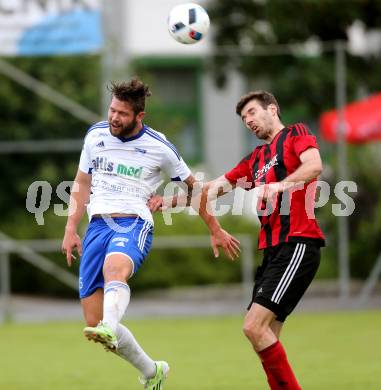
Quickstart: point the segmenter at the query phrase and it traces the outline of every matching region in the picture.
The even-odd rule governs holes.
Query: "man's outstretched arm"
[[[210,182],[204,184],[196,181],[193,175],[184,180],[187,186],[187,191],[186,193],[169,197],[154,196],[148,202],[151,212],[162,211],[179,206],[191,206],[197,212],[207,225],[211,236],[211,243],[215,257],[219,257],[219,252],[218,248],[221,247],[229,258],[233,260],[239,256],[239,241],[222,228],[214,214],[210,203],[219,196],[231,191],[233,188],[230,184],[224,177],[218,178]]]
[[[296,170],[281,181],[264,185],[260,189],[260,197],[264,199],[270,199],[279,193],[287,190],[291,190],[307,184],[316,178],[322,173],[323,167],[319,151],[317,148],[310,148],[299,155],[301,165]]]

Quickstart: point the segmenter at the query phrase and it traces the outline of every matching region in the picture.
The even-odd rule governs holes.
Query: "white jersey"
[[[135,136],[128,138],[112,136],[107,121],[97,123],[90,128],[86,136],[80,159],[79,170],[92,175],[90,202],[87,209],[90,220],[93,214],[109,214],[114,213],[137,214],[143,219],[148,220],[153,223],[152,215],[147,205],[148,200],[162,182],[161,171],[165,172],[172,180],[184,181],[192,173],[172,144],[167,141],[164,135],[144,125],[143,129]]]

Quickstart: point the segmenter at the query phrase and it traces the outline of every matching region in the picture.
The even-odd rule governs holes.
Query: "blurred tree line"
[[[66,218],[55,216],[50,209],[45,219],[45,225],[38,225],[33,216],[26,209],[26,197],[29,186],[35,181],[48,181],[53,188],[51,204],[63,202],[56,196],[55,190],[61,181],[73,179],[77,168],[79,151],[71,153],[44,152],[40,153],[1,153],[2,168],[0,174],[2,189],[0,193],[0,209],[1,215],[0,230],[13,238],[22,239],[58,238],[62,236]],[[0,142],[9,141],[23,141],[49,139],[54,140],[71,138],[78,139],[83,138],[88,128],[86,124],[0,73],[0,111],[1,125]],[[100,87],[100,56],[60,56],[58,57],[27,57],[7,58],[6,61],[93,111],[98,112]],[[70,292],[54,279],[21,260],[15,255],[11,255],[11,287],[13,291],[24,292],[59,292],[63,287],[66,292]],[[62,256],[51,255],[59,265],[65,265]],[[35,206],[39,206],[41,193],[39,191]]]
[[[267,89],[274,93],[280,103],[283,123],[306,122],[318,137],[318,118],[322,112],[335,107],[335,65],[334,40],[348,41],[349,28],[356,21],[364,26],[365,31],[375,29],[380,33],[381,23],[381,0],[268,0],[264,1],[246,0],[211,0],[209,11],[215,31],[214,39],[216,46],[211,68],[215,75],[216,82],[222,87],[227,80],[230,70],[236,68],[247,80],[247,89]],[[349,178],[358,184],[358,193],[349,195],[355,198],[356,208],[349,220],[351,272],[352,277],[367,277],[376,258],[381,252],[381,193],[378,180],[381,176],[381,156],[379,143],[371,145],[349,146],[348,159]],[[349,102],[381,90],[381,46],[374,52],[364,56],[347,55],[347,92]],[[327,262],[326,267],[337,270],[337,220],[331,210],[332,203],[341,203],[332,195],[336,181],[337,163],[335,146],[320,140],[325,171],[322,178],[331,184],[331,201],[316,213],[327,236],[328,247],[323,252]],[[285,55],[283,45],[292,43],[307,43],[305,53],[295,50]],[[254,48],[263,45],[280,45],[264,53]],[[240,47],[245,54],[253,48],[252,55],[236,54]],[[224,50],[224,46],[234,47],[233,52]],[[330,49],[321,52],[321,48]],[[278,55],[280,49],[283,54]]]
[[[0,106],[1,130],[0,141],[19,141],[49,139],[54,140],[70,138],[79,139],[83,138],[89,126],[46,100],[1,74],[0,75]],[[78,152],[70,153],[45,152],[37,154],[19,153],[1,155],[2,165],[7,168],[1,170],[1,181],[4,186],[0,194],[0,203],[2,219],[2,223],[8,220],[14,220],[15,228],[8,232],[12,236],[16,236],[22,221],[29,219],[25,212],[25,201],[28,188],[31,183],[36,180],[48,180],[54,189],[63,180],[71,180],[76,171],[78,159]],[[81,56],[63,57],[12,58],[6,60],[18,68],[86,107],[95,112],[99,112],[100,81],[100,60],[98,56]],[[23,237],[33,236],[33,230],[27,222],[29,235],[21,226]]]

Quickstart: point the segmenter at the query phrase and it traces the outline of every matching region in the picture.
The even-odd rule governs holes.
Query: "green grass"
[[[44,324],[14,324],[0,326],[0,389],[9,390],[128,390],[143,389],[137,381],[138,372],[112,353],[105,353],[101,347],[85,340],[81,334],[82,323],[48,323]],[[171,374],[164,390],[213,390],[268,389],[260,364],[241,331],[242,317],[216,317],[209,318],[151,319],[129,321],[127,324],[145,349],[156,359],[166,359],[171,365]],[[381,390],[381,336],[381,312],[363,312],[312,314],[295,314],[286,324],[282,336],[289,358],[304,389],[309,390]]]

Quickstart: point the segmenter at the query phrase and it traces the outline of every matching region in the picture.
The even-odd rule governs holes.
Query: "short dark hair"
[[[128,82],[122,82],[118,83],[113,81],[108,88],[114,97],[121,101],[128,102],[131,106],[135,114],[144,111],[145,107],[145,98],[151,96],[151,92],[147,84],[146,86],[142,81],[137,78],[133,78]]]
[[[279,118],[281,117],[280,107],[274,95],[269,92],[262,90],[258,90],[256,91],[252,91],[245,95],[241,97],[239,101],[236,106],[236,112],[240,117],[243,108],[249,101],[253,100],[257,100],[261,106],[265,109],[271,104],[275,105],[277,109],[277,113]]]

